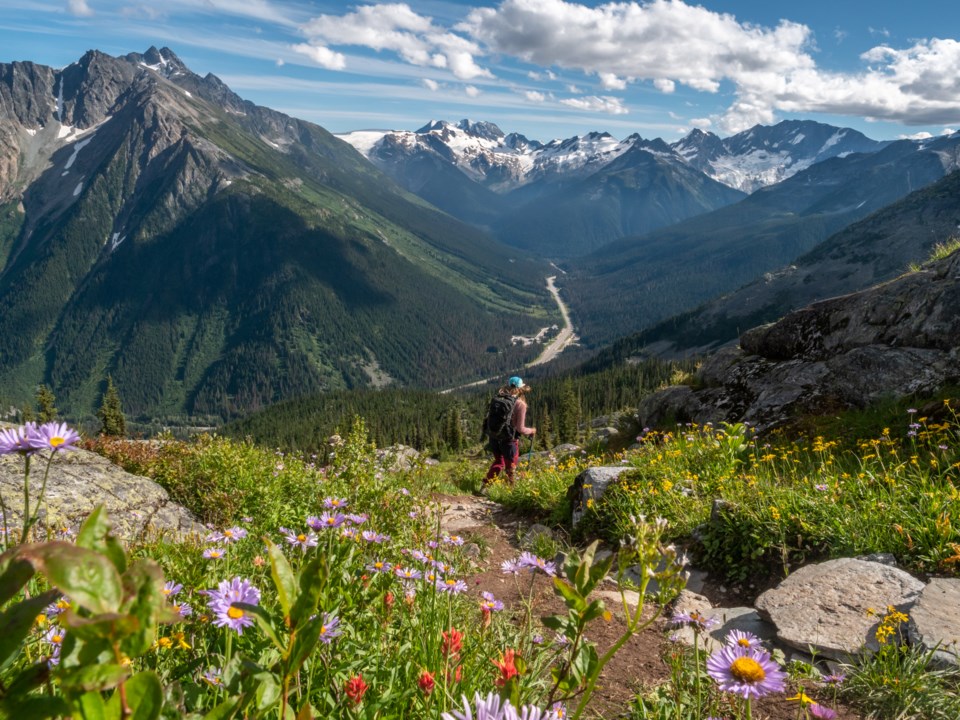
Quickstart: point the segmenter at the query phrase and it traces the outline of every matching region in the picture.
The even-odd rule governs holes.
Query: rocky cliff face
[[[901,397],[927,394],[960,378],[960,252],[927,265],[923,269],[860,292],[819,302],[787,315],[777,322],[741,334],[739,347],[720,350],[703,365],[697,378],[697,387],[676,386],[647,398],[640,408],[640,421],[647,426],[669,421],[751,421],[763,430],[783,423],[800,413],[813,413],[840,408],[862,408],[885,396]]]

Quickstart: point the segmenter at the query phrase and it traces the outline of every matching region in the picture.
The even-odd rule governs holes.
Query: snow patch
[[[35,136],[38,131],[37,129],[28,128],[24,130],[28,135],[32,137]]]
[[[187,97],[191,98],[193,97],[191,93],[190,92],[185,90],[184,92]]]
[[[119,232],[114,232],[110,240],[110,252],[114,251],[126,238],[126,235],[122,236],[122,238]]]
[[[63,75],[61,74],[59,78],[58,90],[58,94],[56,98],[56,112],[58,121],[63,122]]]
[[[805,135],[802,133],[797,133],[791,141],[792,142],[790,143],[795,145],[800,143],[804,138],[805,140]]]
[[[82,182],[78,183],[73,192],[73,196],[76,197],[80,194],[83,188],[83,182],[81,181]]]
[[[63,139],[75,133],[76,129],[75,127],[61,124],[60,128],[58,130],[58,134],[57,139]]]
[[[72,154],[68,159],[64,167],[65,171],[70,169],[77,158],[80,151],[91,142],[95,134],[95,132],[84,139],[79,141],[74,145]]]
[[[369,157],[377,143],[391,131],[355,131],[350,133],[336,134],[335,136],[351,145],[359,152],[366,157]]]
[[[836,132],[829,138],[825,142],[817,154],[820,154],[824,152],[832,146],[836,144],[845,136],[845,132],[842,130]]]

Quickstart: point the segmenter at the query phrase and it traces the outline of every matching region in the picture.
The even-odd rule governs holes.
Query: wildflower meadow
[[[133,471],[153,477],[208,525],[205,532],[183,537],[155,536],[124,544],[111,533],[111,520],[99,509],[75,529],[47,526],[42,487],[52,459],[82,442],[77,432],[62,424],[27,425],[0,431],[0,453],[16,458],[23,470],[23,508],[3,507],[4,551],[0,560],[0,709],[10,716],[102,718],[417,718],[523,720],[599,717],[594,700],[608,682],[604,670],[619,652],[643,633],[662,630],[662,682],[635,685],[620,717],[737,720],[769,717],[773,697],[798,718],[958,717],[957,674],[939,670],[902,639],[903,618],[888,611],[876,654],[854,658],[831,674],[822,664],[790,661],[748,633],[731,633],[722,647],[709,649],[700,640],[710,621],[700,615],[671,612],[669,602],[683,586],[687,558],[734,582],[781,574],[803,562],[853,552],[894,552],[910,570],[955,574],[960,551],[951,523],[960,503],[954,483],[960,455],[955,422],[933,420],[914,412],[898,427],[861,441],[758,439],[748,426],[681,427],[666,433],[642,432],[634,448],[615,454],[528,457],[514,486],[494,485],[490,497],[510,510],[555,526],[556,536],[499,563],[497,585],[480,587],[469,579],[483,547],[443,528],[438,494],[477,489],[483,473],[482,459],[393,471],[378,461],[362,420],[356,420],[321,467],[311,458],[215,437],[148,443],[105,439],[87,444]],[[621,482],[590,508],[582,528],[570,529],[566,489],[583,468],[601,463],[626,466]],[[694,645],[673,643],[668,636],[680,626],[694,629]],[[599,645],[593,638],[617,616],[616,635]],[[539,613],[544,592],[553,594],[555,612]],[[616,602],[598,590],[615,587]],[[501,588],[513,588],[506,603]]]

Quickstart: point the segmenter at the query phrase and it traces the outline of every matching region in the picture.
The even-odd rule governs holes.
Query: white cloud
[[[276,66],[278,67],[282,67],[286,64],[283,58],[277,58],[275,62]]]
[[[922,131],[917,133],[911,134],[902,134],[898,136],[898,139],[917,140],[924,140],[932,138],[933,136],[930,132]]]
[[[628,109],[623,106],[622,102],[619,98],[608,96],[588,96],[588,97],[565,99],[558,101],[562,104],[582,110],[601,112],[618,115],[629,113]]]
[[[599,72],[598,75],[602,87],[607,90],[624,90],[627,84],[626,81],[614,74],[609,72]]]
[[[432,92],[436,92],[439,88],[439,83],[433,79],[427,78],[423,78],[421,81],[422,85]]]
[[[537,91],[527,91],[524,93],[524,97],[531,102],[540,103],[544,102],[547,99],[544,93]]]
[[[419,15],[404,3],[388,3],[377,5],[363,5],[344,15],[319,15],[301,26],[301,31],[315,44],[339,46],[344,45],[362,46],[378,51],[392,51],[409,64],[449,69],[454,76],[461,80],[470,80],[481,77],[492,78],[492,73],[478,65],[474,58],[482,52],[477,44],[434,24],[431,18]]]
[[[847,38],[849,33],[837,26],[833,31],[833,36],[837,44],[840,44]]]
[[[710,118],[694,118],[689,120],[690,125],[696,128],[703,129],[710,128],[713,124]]]
[[[568,84],[566,90],[572,94],[581,94],[582,90],[577,86],[573,84]]]
[[[94,13],[85,0],[68,0],[67,5],[68,11],[75,16],[86,17],[92,16]]]
[[[735,16],[677,0],[663,0],[610,2],[592,7],[564,0],[502,0],[496,7],[475,8],[457,28],[482,46],[488,54],[509,55],[543,67],[560,67],[596,76],[605,90],[620,89],[637,80],[651,80],[662,92],[678,84],[703,92],[718,93],[728,83],[735,100],[714,123],[731,133],[759,123],[774,123],[778,112],[819,112],[920,125],[960,122],[960,43],[952,39],[924,39],[903,50],[881,45],[863,54],[865,66],[861,72],[838,73],[818,68],[814,55],[816,48],[812,32],[808,26],[782,19],[775,27],[740,22]],[[883,29],[870,28],[875,35],[890,35]],[[842,30],[833,37],[841,40]]]
[[[655,88],[666,94],[674,93],[676,86],[674,81],[664,78],[656,78],[653,82]]]
[[[306,56],[325,69],[334,70],[343,70],[346,66],[346,60],[343,54],[332,51],[327,47],[305,43],[301,43],[290,47],[296,52]]]
[[[873,35],[881,36],[886,38],[890,37],[890,31],[885,28],[875,28],[871,26],[868,26],[868,32]]]
[[[471,85],[467,85],[464,89],[466,95],[471,98],[475,98],[479,96],[482,92],[476,87]]]

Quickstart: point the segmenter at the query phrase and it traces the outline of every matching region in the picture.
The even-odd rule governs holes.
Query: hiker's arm
[[[518,401],[515,408],[512,420],[514,429],[520,434],[528,436],[536,434],[536,428],[529,428],[525,427],[526,411],[527,407],[525,402],[520,402]]]

